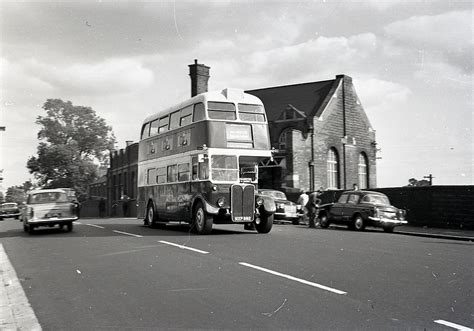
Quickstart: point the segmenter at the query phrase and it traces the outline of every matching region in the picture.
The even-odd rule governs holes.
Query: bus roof
[[[246,93],[241,89],[227,88],[219,91],[212,91],[199,94],[176,105],[167,108],[163,110],[153,114],[146,117],[143,123],[146,123],[175,111],[183,108],[190,105],[200,102],[210,101],[225,102],[234,102],[239,103],[250,104],[263,105],[262,101],[257,97],[253,95]]]

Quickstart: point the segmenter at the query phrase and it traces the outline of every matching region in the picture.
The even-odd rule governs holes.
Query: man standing
[[[322,201],[317,197],[322,193],[322,189],[317,190],[319,191],[312,192],[309,196],[309,200],[306,206],[308,212],[309,226],[311,228],[315,228],[316,224],[315,219],[318,217],[319,205]]]
[[[309,195],[302,189],[301,188],[300,193],[301,193],[297,201],[297,205],[300,205],[300,209],[301,208],[299,212],[301,216],[301,218],[306,224],[307,216],[307,211],[308,213],[306,206],[309,200]]]

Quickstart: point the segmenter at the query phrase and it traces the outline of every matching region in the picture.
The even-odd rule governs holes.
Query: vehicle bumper
[[[79,220],[78,219],[78,217],[74,217],[72,218],[59,218],[39,219],[30,219],[25,222],[28,224],[36,225],[40,226],[44,225],[46,226],[60,224],[65,224]]]
[[[370,220],[377,224],[381,225],[385,225],[398,226],[403,225],[409,223],[406,221],[383,218],[373,217],[369,217]]]
[[[291,220],[300,218],[298,213],[281,213],[275,212],[274,214],[274,218],[277,219],[282,220],[280,219],[287,220]]]
[[[0,214],[0,218],[18,217],[20,216],[20,213],[10,213],[6,214]]]

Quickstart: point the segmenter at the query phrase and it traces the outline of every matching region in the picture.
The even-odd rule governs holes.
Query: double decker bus
[[[242,224],[247,229],[255,229],[260,233],[269,233],[272,227],[275,204],[271,197],[257,195],[258,175],[258,162],[272,156],[267,119],[261,100],[254,96],[235,89],[225,89],[221,91],[201,93],[175,106],[147,117],[143,122],[139,144],[138,173],[137,217],[144,220],[145,225],[164,224],[171,221],[181,221],[189,223],[193,231],[199,234],[211,233],[213,224]]]

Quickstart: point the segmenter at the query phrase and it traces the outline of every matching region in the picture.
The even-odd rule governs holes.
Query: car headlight
[[[277,206],[277,208],[281,209],[285,209],[285,204],[283,203],[278,203]]]
[[[225,204],[225,199],[224,197],[220,197],[219,199],[218,197],[217,204],[218,206],[222,208]]]
[[[258,197],[257,196],[256,201],[257,206],[259,206],[263,205],[264,201],[262,197]]]

